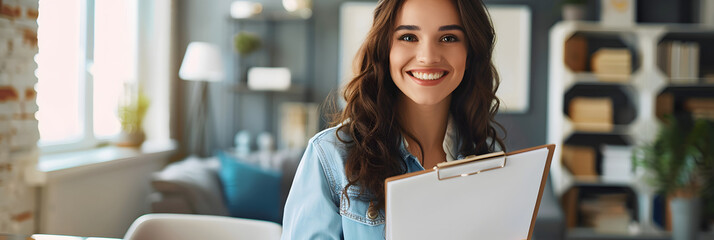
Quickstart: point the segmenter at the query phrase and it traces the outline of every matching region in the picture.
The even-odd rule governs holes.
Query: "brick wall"
[[[38,123],[34,116],[38,109],[34,87],[37,82],[37,78],[34,73],[37,67],[33,57],[38,53],[37,34],[38,0],[0,0],[0,233],[11,233],[30,234],[34,232],[35,201],[34,190],[26,181],[26,175],[33,171],[37,163],[38,157],[37,142],[39,138]]]

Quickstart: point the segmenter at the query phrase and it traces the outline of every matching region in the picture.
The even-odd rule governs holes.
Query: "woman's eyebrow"
[[[458,25],[444,25],[446,26],[441,26],[439,29],[439,31],[458,30],[465,32],[464,28]]]
[[[420,30],[420,28],[418,26],[414,25],[402,25],[398,26],[395,30],[395,31],[404,30]]]
[[[464,28],[458,25],[444,25],[446,26],[442,26],[437,30],[441,31],[458,30],[465,32]],[[399,25],[395,30],[395,31],[404,30],[421,30],[419,26],[413,25]]]

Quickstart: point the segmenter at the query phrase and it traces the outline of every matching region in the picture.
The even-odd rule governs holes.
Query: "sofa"
[[[236,157],[232,152],[218,152],[215,157],[201,158],[193,156],[170,164],[160,171],[152,174],[151,179],[152,192],[149,197],[152,213],[180,213],[227,216],[235,216],[231,211],[231,197],[246,191],[253,195],[257,191],[273,191],[264,196],[251,196],[252,203],[259,202],[270,202],[279,203],[264,211],[279,213],[268,217],[261,216],[260,212],[241,217],[268,220],[280,223],[283,208],[298,164],[303,152],[302,150],[286,150],[270,153],[256,153],[240,157]],[[280,179],[274,184],[266,187],[259,184],[250,184],[250,186],[235,186],[231,189],[222,182],[246,182],[238,180],[227,180],[226,176],[245,175],[247,170],[249,175],[260,180],[265,179],[266,173],[279,176],[267,180]],[[227,163],[231,166],[222,168]],[[225,192],[235,190],[231,193]]]
[[[151,182],[154,191],[150,196],[151,208],[153,213],[184,213],[210,215],[233,216],[226,203],[226,198],[220,177],[222,158],[225,164],[226,154],[218,154],[218,157],[203,158],[191,157],[171,164],[161,171],[153,174]],[[259,216],[249,218],[267,219],[279,223],[282,218],[282,211],[297,167],[303,151],[284,151],[273,154],[269,157],[254,154],[240,159],[255,165],[272,165],[272,169],[278,169],[282,176],[279,189],[279,203],[274,210],[279,212],[279,219]],[[557,240],[564,239],[565,231],[565,219],[558,200],[553,192],[550,181],[548,181],[545,187],[534,229],[533,239]],[[270,159],[271,164],[266,164],[266,159]]]

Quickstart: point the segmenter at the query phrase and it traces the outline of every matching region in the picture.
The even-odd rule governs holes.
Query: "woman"
[[[503,145],[493,126],[500,126],[493,120],[500,104],[495,95],[498,84],[498,77],[491,61],[494,38],[494,31],[483,5],[479,0],[381,0],[375,11],[373,25],[357,57],[358,75],[345,87],[344,94],[347,105],[337,120],[339,124],[318,134],[312,138],[297,171],[285,208],[283,226],[283,239],[384,239],[384,180],[389,177],[433,167],[439,162],[458,159],[468,155],[493,152]]]

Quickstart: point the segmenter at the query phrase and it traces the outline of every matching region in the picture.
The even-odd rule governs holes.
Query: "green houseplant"
[[[711,230],[714,230],[714,121],[710,121],[698,120],[692,132],[695,136],[694,144],[699,150],[701,154],[698,164],[699,171],[702,176],[703,185],[700,194],[703,205],[703,213],[704,219],[707,219]]]
[[[118,109],[118,116],[121,126],[121,131],[116,144],[120,146],[129,146],[129,147],[141,145],[145,139],[145,135],[143,125],[144,118],[150,105],[150,101],[141,88],[134,91],[131,87],[125,86],[125,94],[124,99],[121,100]]]
[[[697,234],[699,225],[699,199],[714,197],[712,186],[714,163],[711,144],[714,137],[714,129],[711,122],[703,119],[694,121],[689,117],[679,117],[667,116],[664,123],[661,127],[654,142],[640,147],[633,155],[633,163],[636,168],[643,168],[652,175],[648,182],[656,189],[670,198],[670,208],[672,212],[673,236],[675,240],[684,239],[692,239],[693,235]],[[714,206],[705,206],[711,210]]]
[[[260,37],[252,33],[242,31],[235,35],[234,40],[234,46],[236,51],[240,54],[241,58],[239,62],[239,70],[241,74],[241,79],[242,83],[247,83],[247,73],[248,67],[246,58],[256,51],[261,47],[261,41]]]
[[[251,33],[245,32],[239,32],[234,38],[234,46],[236,51],[242,55],[246,56],[249,55],[261,47],[261,39],[256,35]]]

